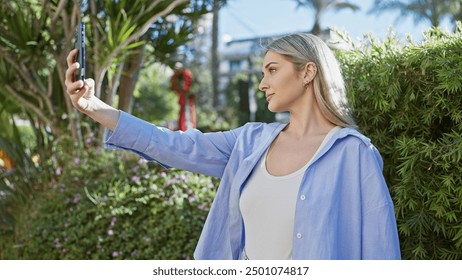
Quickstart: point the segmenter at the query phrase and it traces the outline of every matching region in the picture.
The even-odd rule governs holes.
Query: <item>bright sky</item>
[[[306,8],[300,8],[296,9],[296,2],[293,0],[228,0],[228,4],[220,12],[220,35],[222,40],[227,40],[224,38],[240,39],[251,38],[256,36],[275,35],[300,31],[309,31],[313,24],[313,19],[314,15],[313,11]],[[430,23],[423,21],[416,24],[411,16],[396,21],[399,11],[388,12],[378,15],[372,15],[368,13],[373,5],[374,0],[350,0],[350,2],[360,6],[361,10],[354,12],[349,10],[333,11],[324,14],[321,20],[321,24],[323,28],[334,26],[338,29],[347,32],[353,40],[360,40],[365,33],[371,33],[377,38],[383,38],[388,32],[389,27],[392,26],[393,30],[400,38],[405,39],[409,33],[416,42],[422,39],[422,32],[430,27]],[[451,26],[448,22],[444,22],[446,27]]]

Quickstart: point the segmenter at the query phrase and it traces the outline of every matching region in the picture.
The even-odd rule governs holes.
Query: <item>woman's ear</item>
[[[304,79],[304,83],[308,84],[309,83],[314,79],[317,73],[317,68],[316,64],[312,62],[309,62],[304,66],[303,71]]]

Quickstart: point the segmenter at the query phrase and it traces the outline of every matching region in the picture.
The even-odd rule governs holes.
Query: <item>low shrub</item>
[[[155,164],[149,163],[123,151],[106,151],[98,149],[91,149],[78,156],[69,157],[64,153],[56,159],[55,176],[56,180],[50,188],[37,195],[27,209],[23,209],[23,218],[14,238],[9,237],[8,255],[3,255],[3,259],[190,259],[196,244],[215,192],[216,181],[212,178],[177,170],[166,170]]]

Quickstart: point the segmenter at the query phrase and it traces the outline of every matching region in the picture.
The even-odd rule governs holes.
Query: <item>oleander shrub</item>
[[[399,42],[392,34],[380,42],[369,36],[367,44],[357,45],[346,51],[340,51],[338,56],[342,65],[350,101],[357,121],[361,130],[372,139],[384,158],[384,173],[394,200],[403,259],[462,259],[462,165],[460,161],[462,156],[462,28],[460,22],[455,33],[444,32],[436,27],[425,32],[425,38],[421,43]]]
[[[191,259],[196,244],[215,192],[216,179],[179,170],[166,170],[156,164],[147,162],[128,152],[102,150],[98,148],[79,152],[55,151],[54,165],[55,175],[50,188],[36,195],[27,208],[22,209],[22,223],[18,225],[14,237],[9,236],[8,244],[1,244],[5,251],[1,257],[5,259]]]

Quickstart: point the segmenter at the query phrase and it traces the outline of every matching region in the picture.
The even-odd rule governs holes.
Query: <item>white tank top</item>
[[[308,168],[312,161],[325,144],[340,127],[336,127],[328,133],[312,158],[308,163],[298,170],[288,175],[282,176],[274,176],[268,173],[266,166],[266,158],[268,150],[264,154],[250,176],[248,181],[240,197],[239,206],[243,217],[245,230],[245,255],[250,259],[291,259],[292,255],[292,247],[294,223],[295,209],[298,191],[306,169]]]

